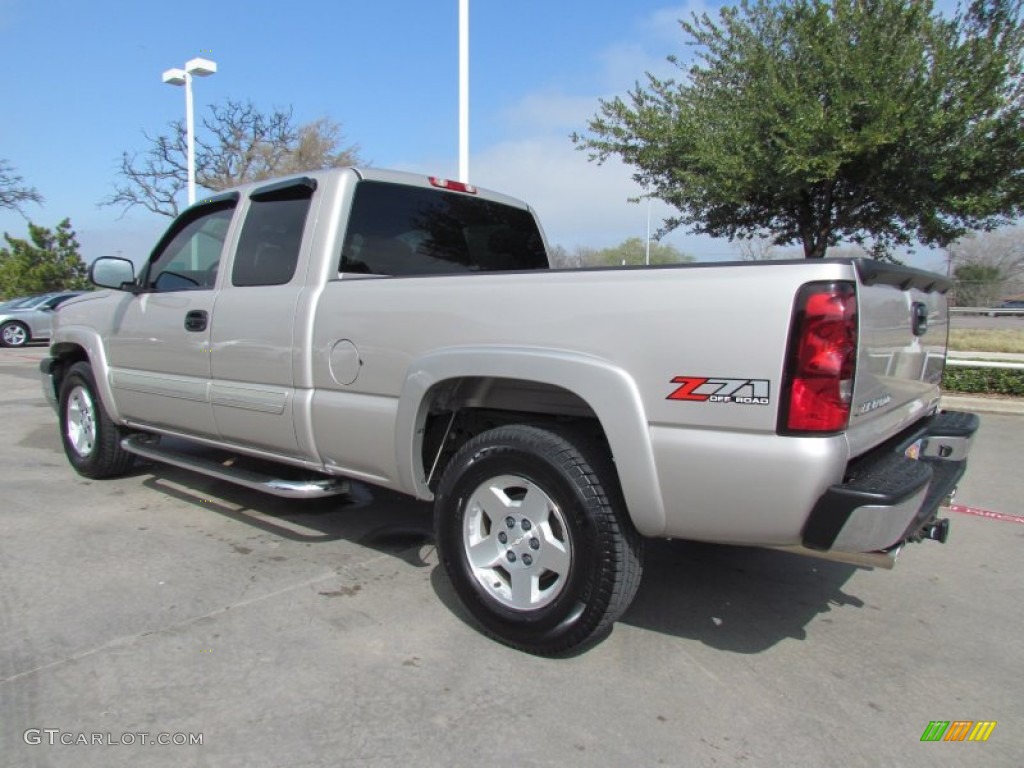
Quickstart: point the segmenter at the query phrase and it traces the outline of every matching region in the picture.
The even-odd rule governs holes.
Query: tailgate
[[[945,359],[948,331],[947,291],[952,283],[944,277],[930,272],[860,259],[856,264],[860,282],[858,289],[858,355],[849,432],[851,455],[856,456],[894,435],[937,408]]]

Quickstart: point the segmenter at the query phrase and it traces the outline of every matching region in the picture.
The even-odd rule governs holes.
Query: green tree
[[[22,208],[23,203],[32,202],[38,204],[42,202],[43,198],[35,188],[26,186],[22,177],[15,172],[14,167],[7,161],[0,158],[0,208],[5,208],[23,213]]]
[[[0,293],[6,298],[29,294],[53,291],[83,289],[88,287],[87,268],[79,253],[79,243],[68,219],[63,219],[54,230],[29,223],[29,239],[19,239],[5,233],[6,247],[0,247]]]
[[[196,131],[195,145],[196,185],[210,191],[218,191],[244,183],[287,174],[360,163],[358,145],[344,145],[341,124],[326,118],[295,126],[291,108],[263,112],[251,102],[228,101],[210,106],[210,115],[202,120]],[[169,124],[170,134],[155,136],[142,133],[150,146],[142,153],[123,152],[114,191],[100,205],[119,206],[126,210],[137,205],[166,216],[177,216],[178,198],[187,187],[187,138],[184,121],[176,121]]]
[[[705,14],[680,22],[688,43],[698,48],[692,63],[669,58],[684,74],[679,81],[648,76],[624,98],[603,101],[585,136],[573,134],[573,140],[599,162],[615,154],[636,168],[634,179],[680,212],[664,223],[667,230],[685,224],[695,232],[731,238],[769,236],[776,245],[802,244],[805,257],[824,257],[827,248],[843,240],[868,245],[877,256],[915,241],[943,246],[973,229],[988,228],[1021,213],[1024,189],[1024,78],[1020,77],[1024,36],[1021,26],[1021,0],[975,0],[948,19],[934,12],[933,0],[744,0],[739,6],[722,8],[716,20]]]
[[[590,263],[594,265],[642,265],[646,263],[647,254],[644,239],[639,237],[632,237],[615,246],[599,250],[590,256]],[[650,248],[650,264],[669,264],[691,262],[695,259],[671,245],[651,241]]]

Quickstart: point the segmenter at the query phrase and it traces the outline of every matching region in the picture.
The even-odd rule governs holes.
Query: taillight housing
[[[856,291],[853,282],[818,282],[804,285],[798,293],[795,302],[782,393],[778,430],[782,434],[831,434],[843,431],[849,424],[857,355],[858,324]]]

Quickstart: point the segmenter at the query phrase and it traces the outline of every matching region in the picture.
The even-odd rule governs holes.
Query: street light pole
[[[188,197],[188,205],[194,204],[196,198],[195,189],[195,159],[194,122],[192,80],[194,76],[205,77],[216,73],[217,67],[215,62],[201,58],[195,58],[186,62],[184,69],[173,68],[163,72],[162,79],[164,83],[179,86],[184,85],[186,96],[186,125]]]
[[[469,27],[469,0],[459,0],[459,181],[465,184],[469,182]]]

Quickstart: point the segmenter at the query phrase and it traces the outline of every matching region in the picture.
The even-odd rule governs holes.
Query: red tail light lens
[[[857,305],[854,285],[850,283],[812,283],[804,286],[798,294],[795,306],[792,332],[787,358],[786,378],[783,389],[784,396],[780,416],[780,432],[795,433],[832,433],[844,430],[849,423],[857,349]]]

